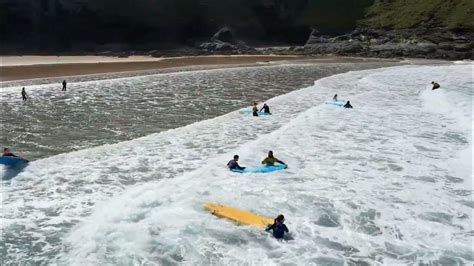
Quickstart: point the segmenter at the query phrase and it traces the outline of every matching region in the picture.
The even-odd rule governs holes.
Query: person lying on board
[[[440,85],[437,83],[433,81],[430,83],[433,85],[432,90],[435,90],[440,88]]]
[[[347,108],[353,108],[351,104],[350,105],[350,101],[346,101],[348,102],[342,107]]]
[[[273,236],[277,239],[283,239],[285,234],[285,233],[289,233],[289,231],[287,227],[284,223],[285,217],[281,214],[274,219],[274,223],[273,224],[268,226],[265,230],[267,232],[271,230],[273,231]]]
[[[238,163],[239,156],[238,155],[234,155],[233,160],[230,160],[227,165],[228,166],[230,170],[243,170],[247,167],[241,167]]]
[[[3,156],[12,157],[18,157],[18,156],[12,153],[9,148],[4,148],[3,153],[2,157]]]
[[[269,150],[268,155],[262,162],[262,164],[265,164],[267,166],[275,166],[275,163],[279,163],[285,165],[287,164],[282,161],[278,160],[277,158],[273,156],[273,152]]]
[[[264,111],[264,113],[268,113],[269,114],[270,113],[270,109],[268,105],[267,105],[265,102],[263,106],[260,110],[260,113],[263,109]]]

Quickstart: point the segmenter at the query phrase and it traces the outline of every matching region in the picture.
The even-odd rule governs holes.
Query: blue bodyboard
[[[339,101],[328,101],[324,103],[328,104],[335,105],[335,106],[342,107],[345,105],[345,102]]]
[[[267,166],[255,168],[247,168],[243,170],[233,169],[230,171],[241,173],[265,173],[277,171],[287,169],[288,167],[287,165],[279,164],[281,165],[271,166]]]
[[[0,164],[7,165],[11,166],[19,164],[25,164],[29,162],[28,160],[22,158],[10,156],[0,156]]]
[[[245,109],[244,108],[243,113],[252,115],[253,113],[253,111],[249,109]],[[267,115],[272,115],[272,113],[258,112],[256,113],[260,116]]]

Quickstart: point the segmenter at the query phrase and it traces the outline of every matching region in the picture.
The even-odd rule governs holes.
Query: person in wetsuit
[[[228,166],[230,170],[244,170],[245,168],[246,167],[241,167],[238,163],[239,156],[238,155],[234,155],[233,160],[230,160],[227,165]]]
[[[29,98],[27,98],[27,94],[25,89],[23,86],[21,93],[23,101],[25,101]]]
[[[275,163],[279,163],[285,165],[287,164],[279,160],[273,156],[273,152],[269,150],[268,155],[262,162],[262,164],[265,164],[267,166],[275,166]]]
[[[433,85],[432,90],[435,90],[440,88],[440,85],[437,83],[433,81],[430,83]]]
[[[336,93],[333,97],[333,101],[337,102],[338,100],[337,99],[338,95]]]
[[[253,106],[252,111],[252,115],[254,116],[258,116],[258,110],[257,103],[254,103]]]
[[[62,84],[63,88],[62,86],[62,91],[66,91],[66,88],[67,84],[66,80],[63,80]]]
[[[4,148],[3,153],[2,157],[3,156],[15,157],[19,157],[17,156],[11,152],[9,148]]]
[[[268,105],[267,105],[265,102],[263,106],[260,110],[260,113],[263,109],[264,111],[264,113],[270,113],[270,109]]]
[[[347,101],[345,105],[342,107],[347,108],[353,108],[351,104],[350,105],[350,101]]]
[[[265,230],[268,231],[272,230],[273,232],[273,236],[277,239],[283,239],[285,234],[290,232],[284,223],[285,217],[281,214],[274,219],[274,223],[273,224],[268,226]]]

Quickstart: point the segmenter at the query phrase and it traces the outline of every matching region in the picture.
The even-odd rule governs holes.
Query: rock
[[[236,44],[237,42],[231,29],[227,27],[223,27],[211,37],[211,41],[213,42],[217,42],[218,41],[232,44]]]
[[[229,43],[217,40],[212,42],[207,42],[203,43],[199,46],[202,50],[203,49],[211,51],[227,51],[238,50],[238,48],[236,46]]]
[[[231,30],[227,27],[223,27],[216,33],[211,37],[210,42],[205,42],[200,44],[199,47],[200,49],[205,50],[209,52],[228,52],[240,54],[247,53],[254,53],[255,49],[249,46],[244,42],[240,40],[237,40]]]
[[[320,35],[319,31],[317,29],[313,29],[311,32],[309,37],[305,45],[310,45],[322,43],[329,43],[330,41],[330,39],[328,37]]]
[[[438,28],[436,29],[419,27],[412,29],[394,30],[384,31],[359,28],[347,34],[331,38],[322,35],[315,29],[313,29],[304,47],[305,53],[369,56],[392,58],[399,57],[428,58],[438,58],[452,60],[459,60],[473,58],[474,42],[474,33],[468,32],[458,33],[454,33],[446,29]]]

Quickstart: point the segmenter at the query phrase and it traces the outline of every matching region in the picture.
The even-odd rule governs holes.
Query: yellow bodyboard
[[[273,224],[273,219],[268,218],[259,216],[246,211],[241,210],[222,205],[215,203],[207,203],[203,206],[214,215],[218,217],[225,218],[241,224],[248,225],[256,226],[265,229],[269,225]]]

